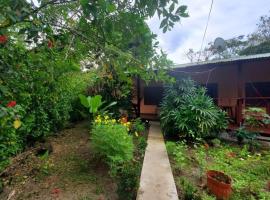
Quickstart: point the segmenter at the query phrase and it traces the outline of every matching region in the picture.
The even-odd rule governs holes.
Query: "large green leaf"
[[[102,96],[98,95],[95,96],[90,98],[89,97],[88,101],[90,108],[89,110],[91,114],[92,112],[93,114],[97,112],[99,108],[103,103],[102,100]]]
[[[89,108],[89,103],[87,97],[81,94],[79,95],[80,101],[81,103],[84,107]]]

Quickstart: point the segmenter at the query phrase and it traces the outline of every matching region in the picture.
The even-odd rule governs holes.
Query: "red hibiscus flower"
[[[7,107],[14,107],[16,105],[16,101],[10,101],[7,105]]]
[[[50,39],[48,42],[48,48],[53,48],[54,45],[52,41]]]
[[[8,38],[6,35],[0,35],[0,44],[5,44],[7,42]]]

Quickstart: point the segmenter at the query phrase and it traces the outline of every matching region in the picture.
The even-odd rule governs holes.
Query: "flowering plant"
[[[24,113],[24,109],[14,101],[10,101],[5,106],[2,102],[0,105],[0,141],[1,146],[0,151],[0,171],[8,162],[8,157],[15,154],[16,153],[21,149],[22,145],[22,140],[19,132],[22,125],[21,118]]]
[[[0,35],[0,44],[5,44],[7,42],[8,38],[6,35]]]
[[[128,133],[128,123],[125,123],[125,125],[121,124],[119,120],[111,118],[107,115],[103,116],[99,115],[94,120],[91,132],[91,137],[92,145],[96,154],[100,156],[110,167],[111,173],[114,174],[117,169],[125,162],[131,160],[133,157],[133,152],[134,146],[132,141],[132,137]]]
[[[124,118],[121,118],[117,120],[107,115],[103,116],[101,115],[97,115],[97,116],[94,120],[94,125],[113,125],[120,124],[124,126],[128,132],[131,130],[131,122],[124,120],[122,119]]]

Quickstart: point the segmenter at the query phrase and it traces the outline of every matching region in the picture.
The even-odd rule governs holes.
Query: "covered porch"
[[[199,84],[206,87],[208,95],[212,97],[217,105],[227,112],[230,119],[230,125],[228,128],[233,130],[239,127],[243,123],[245,118],[244,113],[244,109],[250,107],[259,107],[264,109],[266,113],[270,114],[270,54],[262,54],[258,55],[241,57],[222,60],[204,62],[178,65],[173,66],[173,68],[168,73],[178,79],[185,77],[190,77]],[[159,111],[159,105],[161,101],[164,87],[161,83],[152,83],[147,85],[139,79],[136,84],[136,95],[135,106],[138,108],[140,116],[146,119],[158,119]],[[268,126],[260,129],[258,132],[270,136],[270,127]]]

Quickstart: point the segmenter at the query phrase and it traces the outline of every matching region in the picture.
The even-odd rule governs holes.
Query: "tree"
[[[208,46],[200,52],[201,51],[195,51],[191,48],[186,54],[187,58],[192,62],[197,61],[203,61],[220,59],[224,59],[232,57],[236,57],[242,55],[250,55],[264,53],[270,53],[270,16],[264,15],[260,19],[257,25],[257,30],[250,34],[246,36],[242,35],[229,39],[225,40],[225,44],[226,48],[222,51],[215,48],[212,42],[208,44]]]
[[[104,66],[110,64],[121,66],[121,68],[134,75],[138,74],[145,75],[144,70],[159,69],[165,67],[171,62],[163,62],[166,55],[163,53],[159,54],[156,50],[157,44],[156,39],[156,35],[152,34],[144,20],[153,16],[156,12],[161,19],[160,27],[165,32],[173,27],[176,22],[180,21],[180,17],[187,17],[187,6],[182,5],[178,6],[178,0],[168,1],[170,0],[153,0],[149,1],[139,0],[134,1],[110,0],[101,0],[97,1],[87,0],[38,0],[38,4],[25,0],[6,0],[1,3],[0,8],[0,35],[8,35],[14,37],[14,42],[20,40],[26,43],[29,49],[39,50],[41,46],[47,45],[54,48],[59,54],[60,52],[66,61],[68,59],[78,63],[83,60],[89,60],[99,66]],[[156,75],[152,72],[150,77]]]

